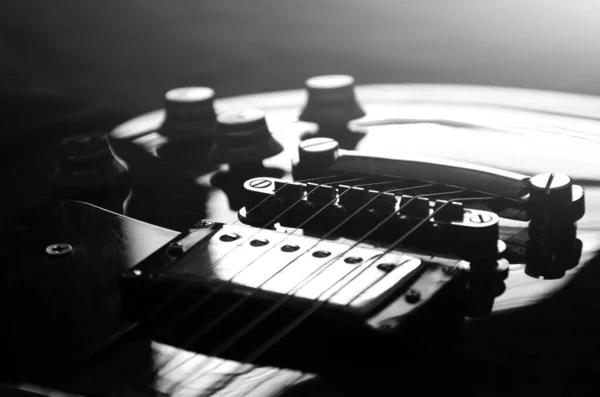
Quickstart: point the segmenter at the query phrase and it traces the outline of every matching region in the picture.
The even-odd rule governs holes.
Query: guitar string
[[[215,294],[227,286],[222,284],[217,287],[218,288],[213,289],[196,302],[182,313],[180,313],[178,317],[167,323],[158,331],[153,332],[155,336],[160,335],[160,333],[165,331],[165,328],[177,323],[181,317],[185,317],[189,313],[205,303]],[[198,275],[203,275],[216,268],[223,259],[253,237],[257,235],[260,231],[264,230],[264,227],[253,234],[243,242],[230,250],[211,264],[210,268],[206,269]],[[238,271],[231,277],[234,278],[261,257],[259,256]],[[295,228],[292,232],[300,229],[307,222],[319,214],[318,213],[325,209],[325,207]],[[364,184],[359,186],[375,185],[379,183],[373,183],[371,184]],[[284,241],[290,236],[286,236],[282,241]],[[332,200],[328,205],[336,201]],[[388,182],[379,182],[383,184]],[[193,279],[189,281],[193,283]],[[277,217],[273,219],[279,218]]]
[[[304,200],[304,198],[309,196],[324,185],[320,184],[305,194],[299,199],[292,204],[256,232],[246,239],[242,241],[213,263],[215,265],[222,261],[226,256],[235,251],[251,239],[267,228],[273,225],[295,206]],[[311,217],[292,230],[289,234],[291,234],[297,231],[309,221],[315,217],[327,207],[334,204],[337,199],[336,197],[326,204],[326,206],[320,209]],[[365,179],[367,180],[373,177],[363,177],[351,179],[331,183],[337,185],[350,182],[353,182]],[[389,183],[389,181],[383,181],[381,182],[375,182],[356,185],[356,187],[373,186]],[[350,189],[348,188],[344,193]]]
[[[240,269],[224,283],[221,284],[207,293],[199,300],[189,307],[183,312],[179,314],[176,318],[166,323],[157,331],[152,332],[154,336],[159,336],[169,328],[175,325],[184,319],[188,315],[206,303],[213,297],[232,283],[233,279],[259,260],[264,255],[272,250],[274,246],[267,250]],[[296,231],[302,228],[308,222],[316,217],[330,205],[334,204],[337,199],[337,197],[304,221],[283,238],[279,243],[285,242]],[[213,263],[212,269],[216,268],[222,259],[237,248],[233,248],[233,249]],[[371,186],[386,183],[390,183],[386,181],[368,184],[357,185],[357,187],[364,186]],[[342,194],[349,190],[347,188]],[[256,232],[253,236],[257,234]]]
[[[269,310],[261,315],[261,318],[257,318],[249,324],[248,324],[234,336],[228,340],[227,347],[222,344],[216,349],[214,349],[207,355],[212,356],[220,354],[233,343],[229,342],[234,340],[234,342],[244,335],[265,319],[271,314],[279,307],[281,306],[280,301],[270,307]],[[420,222],[413,228],[407,233],[402,237],[405,238],[415,230],[436,214],[431,214],[429,217]],[[350,271],[334,284],[316,298],[317,299],[323,294],[327,292],[330,288],[334,286],[346,277],[352,273],[352,271]],[[344,252],[331,259],[329,262],[335,261],[340,258],[353,248],[352,246],[351,248]],[[204,375],[205,372],[200,371],[200,374],[198,374],[192,378],[192,382],[199,378],[200,376]],[[379,223],[376,227],[382,226],[381,225],[388,220],[384,219],[385,220]],[[363,266],[363,271],[366,271],[370,266]],[[362,270],[360,273],[350,280],[350,282],[361,274],[362,274]],[[289,295],[283,297],[286,301],[290,299]],[[444,205],[439,208],[439,209],[433,212],[441,210]],[[208,358],[203,361],[205,362],[211,360]],[[380,256],[374,260],[378,260],[382,257]],[[243,361],[249,361],[246,357]],[[218,365],[214,370],[218,369],[220,367]],[[298,285],[293,288],[297,289]],[[231,382],[236,377],[234,376]],[[447,194],[446,192],[441,194]],[[359,269],[357,267],[353,269]]]
[[[433,184],[429,184],[425,185],[413,186],[409,188],[406,189],[414,189],[423,187],[427,186],[431,186]],[[370,201],[370,202],[363,206],[363,208],[365,208],[373,201]],[[182,363],[179,364],[178,367],[181,365],[186,364],[184,363],[190,360],[187,360]],[[165,365],[166,366],[161,366],[164,368],[167,366]],[[160,370],[161,369],[157,370],[160,371]],[[165,374],[164,376],[166,376]],[[167,364],[168,366],[168,363]]]
[[[177,318],[174,322],[170,322],[169,325],[178,322],[180,318],[184,317],[190,312],[196,309],[209,300],[213,296],[218,292],[222,290],[239,274],[249,267],[261,257],[261,256],[266,254],[268,252],[263,252],[260,256],[256,258],[234,274],[225,284],[221,284],[206,295],[203,296],[201,300],[197,302],[189,308]],[[315,217],[321,212],[327,208],[327,206],[333,204],[339,198],[335,198],[329,202],[329,203],[307,219],[298,226],[293,230],[298,230]],[[283,239],[278,244],[282,243],[293,234],[291,232]],[[359,186],[374,185],[379,183],[374,183],[370,184],[359,185]],[[340,196],[347,192],[349,189],[344,190]],[[388,181],[380,183],[389,183]],[[419,186],[425,186],[424,184]],[[410,188],[416,188],[415,186]]]
[[[413,187],[411,188],[416,188],[425,186],[424,184],[423,186]],[[403,189],[395,189],[395,191],[400,190],[405,190]],[[373,201],[372,199],[369,203],[372,201]],[[337,182],[340,183],[342,182]]]
[[[154,313],[160,309],[160,308],[165,306],[172,297],[182,290],[187,286],[193,285],[193,280],[190,280],[181,287],[165,301],[155,307],[151,313]],[[348,179],[332,182],[335,184],[340,184],[355,181],[367,179],[371,178],[373,176],[368,176],[370,177],[365,177]],[[215,289],[208,294],[204,296],[201,300],[193,305],[195,307],[199,306],[207,301],[210,296],[214,295]],[[166,324],[167,326],[171,325],[180,321],[180,317],[187,315],[190,310],[186,310],[183,315]],[[360,186],[371,186],[379,184],[390,183],[390,181],[384,181],[382,182],[375,182],[367,184],[357,185]],[[215,262],[211,268],[215,268],[217,263],[224,257],[236,249],[237,248],[233,248]],[[312,216],[294,230],[297,230],[302,227],[305,223],[315,217],[318,213]],[[164,332],[167,327],[166,326],[162,326],[158,333]],[[308,192],[307,195],[322,186],[320,185]],[[276,222],[277,218],[283,214],[279,214],[278,217],[274,218],[270,223]],[[260,232],[260,231],[255,233],[246,240],[247,241]],[[337,198],[328,203],[327,205],[334,204]],[[292,206],[303,199],[302,198],[296,202],[292,204]],[[319,212],[325,209],[326,208],[321,208]],[[158,334],[155,331],[154,335]],[[245,269],[241,269],[240,272],[244,270]],[[246,266],[252,265],[251,263]],[[147,314],[146,319],[149,317]],[[289,238],[289,234],[286,238]],[[207,269],[208,272],[211,269]],[[344,192],[348,190],[347,188]],[[144,319],[140,320],[143,321]]]
[[[249,368],[235,374],[226,374],[221,378],[216,380],[211,384],[207,386],[203,386],[201,389],[196,387],[186,386],[186,390],[192,389],[200,389],[201,393],[208,392],[207,397],[213,396],[230,386],[235,380],[240,378],[240,377],[250,373],[258,368],[256,365],[246,364]],[[282,392],[276,396],[286,395],[285,390],[293,390],[292,387],[304,380],[314,378],[315,374],[298,371],[294,371],[299,373],[293,379],[282,387],[278,387]],[[259,387],[263,385],[263,382],[254,382],[253,386],[243,391],[245,396],[256,391]],[[278,368],[274,370],[276,374],[287,370]],[[197,394],[198,397],[202,396],[204,394]]]
[[[390,244],[382,254],[371,261],[371,264],[365,266],[345,283],[341,285],[338,289],[325,300],[318,300],[325,294],[353,272],[349,272],[335,283],[313,299],[313,306],[311,307],[282,329],[250,354],[243,358],[238,366],[247,365],[258,359],[262,355],[290,332],[327,303],[344,288],[366,271],[376,262],[380,262],[383,257],[395,249],[398,245],[412,234],[421,226],[432,218],[447,205],[454,201],[460,201],[483,200],[490,199],[490,197],[480,197],[476,198],[462,199],[458,198],[449,200],[436,209],[427,217],[422,220],[407,232]],[[374,281],[357,294],[345,305],[348,306],[385,277],[393,272],[383,273],[381,277]],[[231,344],[231,343],[226,346],[221,345],[209,353],[210,356],[222,354]],[[228,386],[238,375],[230,376],[230,380],[221,381],[220,390]],[[267,318],[266,317],[261,320],[253,321],[254,326],[250,327],[246,326],[248,332],[259,322]],[[193,377],[192,382],[204,374],[202,373]],[[241,335],[243,331],[238,331],[237,335]],[[206,396],[214,395],[213,391]],[[256,365],[250,364],[255,369]],[[455,263],[460,263],[460,259]],[[290,383],[291,386],[295,381]]]
[[[212,356],[218,355],[252,329],[263,320],[292,297],[289,293],[301,288],[322,272],[315,274],[313,272],[299,283],[295,285],[292,289],[266,311],[250,323],[243,327],[240,331],[223,343],[216,349],[213,350],[208,354]],[[401,205],[399,209],[388,216],[371,229],[349,248],[345,251],[337,255],[326,262],[324,266],[331,264],[343,256],[362,242],[389,220],[395,216],[414,200],[420,197],[427,197],[460,193],[466,190],[464,189],[450,191],[426,194],[414,196],[405,204]],[[430,215],[429,217],[417,225],[422,225],[434,215]],[[178,367],[176,367],[161,376],[166,376]],[[439,211],[448,203],[446,203],[439,207]],[[177,366],[185,364],[187,360]],[[413,232],[414,227],[409,233]],[[301,255],[307,254],[305,252]],[[325,269],[322,267],[318,269]]]
[[[486,197],[482,198],[477,198],[477,200],[485,199],[489,199],[491,197]]]
[[[233,375],[229,374],[222,379],[218,380],[219,384],[212,386],[212,390],[208,390],[209,393],[207,397],[213,396],[232,384],[240,376],[237,374]],[[289,382],[284,386],[279,388],[282,390],[282,394],[278,395],[285,395],[285,389],[293,390],[291,388],[296,384],[304,380],[308,376],[314,377],[314,375],[308,374],[301,371],[294,379]],[[250,395],[248,394],[257,390],[263,383],[256,382],[250,389],[246,389],[244,395]],[[251,367],[244,371],[244,373],[249,373],[257,368],[257,367],[253,365],[248,365]],[[277,372],[281,372],[286,370],[281,369],[277,369]],[[202,396],[201,393],[198,397]]]
[[[320,301],[316,300],[320,297],[318,297],[312,301],[317,303],[310,309],[304,313],[295,320],[273,336],[250,355],[244,358],[244,361],[250,362],[257,359],[272,346],[280,340],[292,330],[299,325],[311,315],[315,313],[318,309],[327,303],[330,298],[328,300]],[[435,216],[435,214],[454,201],[465,201],[460,199],[453,199],[448,201],[436,209],[427,217],[422,220],[409,231],[389,245],[382,255],[377,260],[388,254],[393,250],[404,240],[419,227],[430,219]],[[369,267],[365,266],[361,272],[357,274],[345,284],[340,287],[334,294],[333,297],[343,288],[355,279]],[[357,297],[363,294],[372,286],[370,285],[358,294]],[[390,274],[391,272],[387,273],[384,273],[380,280]],[[486,198],[482,197],[477,199],[481,200]]]
[[[193,286],[193,280],[188,281],[190,282],[185,283],[162,302],[153,308],[150,312],[146,313],[145,317],[123,331],[119,331],[106,339],[114,341],[119,339],[124,335],[136,328],[136,325],[146,320],[162,308],[181,293],[185,292],[187,288]],[[273,197],[280,191],[290,184],[290,182],[285,182],[282,186],[266,197],[253,207],[248,210],[249,213],[255,210],[267,201]],[[328,176],[311,178],[295,181],[297,183],[302,183],[320,181],[340,177],[344,175],[332,175]],[[362,179],[372,178],[372,176],[357,178],[345,179],[341,181],[332,181],[328,183],[337,184],[346,183]],[[74,363],[82,363],[94,353],[84,353],[81,357],[75,359]],[[276,222],[278,218],[284,214],[282,213],[271,220],[270,223]],[[255,234],[260,232],[266,227],[270,227],[268,223]],[[321,186],[319,185],[306,194],[309,194]],[[290,207],[296,204],[302,200],[302,197],[296,202],[290,205]],[[237,220],[231,224],[234,225],[241,222]],[[68,371],[69,371],[69,366],[62,369]],[[138,294],[138,298],[141,298],[141,294]],[[289,206],[284,212],[289,210]],[[135,298],[131,298],[132,299],[135,303]],[[206,271],[210,271],[210,269],[206,269]],[[253,237],[250,235],[249,239]]]
[[[356,210],[323,236],[313,245],[305,249],[303,253],[292,260],[276,272],[260,283],[251,294],[247,294],[230,306],[218,316],[212,320],[209,324],[205,325],[190,338],[183,342],[184,347],[194,342],[211,330],[225,319],[244,303],[254,296],[259,291],[261,287],[274,278],[294,263],[303,255],[315,247],[349,221],[360,212],[369,206],[383,194],[422,188],[433,186],[433,184],[427,184],[410,187],[401,188],[380,192],[361,207]],[[276,248],[290,237],[291,233],[288,236],[264,252],[228,279],[226,283],[221,284],[215,289],[201,299],[201,303],[205,303],[210,297],[215,295],[233,282],[235,278],[264,255],[268,252]],[[195,303],[192,308],[185,311],[180,318],[199,308],[200,304]],[[316,216],[320,211],[319,211],[300,224],[295,230],[300,228]],[[347,189],[343,192],[339,194],[340,197],[351,189]],[[163,368],[170,364],[170,361],[163,365]],[[328,203],[328,205],[336,201],[337,198]],[[326,208],[324,206],[321,211]]]

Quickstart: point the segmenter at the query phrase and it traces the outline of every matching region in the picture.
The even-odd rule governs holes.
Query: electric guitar
[[[305,89],[217,99],[211,89],[203,87],[175,89],[166,93],[165,108],[125,122],[103,137],[85,136],[69,141],[50,179],[70,194],[39,204],[15,217],[3,227],[3,358],[9,367],[4,380],[35,393],[53,388],[70,394],[96,396],[215,395],[263,396],[280,395],[364,395],[368,393],[457,392],[475,395],[512,395],[516,394],[581,395],[598,390],[598,297],[598,164],[600,99],[572,94],[472,86],[396,85],[356,86],[349,76],[321,76],[307,80]]]

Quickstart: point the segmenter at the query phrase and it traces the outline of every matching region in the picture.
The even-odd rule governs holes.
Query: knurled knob
[[[324,75],[312,77],[306,80],[305,85],[308,95],[308,100],[299,118],[301,121],[305,121],[323,124],[346,123],[350,121],[364,116],[365,113],[358,102],[355,93],[355,81],[353,77],[346,75]]]
[[[208,87],[180,87],[168,91],[165,95],[165,120],[161,128],[161,133],[166,136],[172,139],[181,141],[206,140],[212,139],[216,131],[216,115],[214,109],[214,90]]]
[[[292,162],[292,173],[295,180],[302,180],[311,178],[324,176],[328,174],[328,169],[337,158],[339,151],[339,144],[335,139],[323,137],[309,139],[301,142],[298,148],[298,159]]]
[[[569,205],[572,200],[572,188],[573,184],[571,178],[564,174],[544,173],[535,176],[529,179],[530,195],[530,202],[535,203],[544,203],[551,206],[560,206]]]
[[[312,166],[329,166],[337,159],[339,150],[339,145],[337,141],[333,139],[324,137],[317,138],[314,138],[303,141],[299,144],[299,160],[301,164]]]
[[[556,225],[570,223],[572,224],[582,217],[585,211],[584,198],[584,192],[581,186],[573,184],[571,178],[566,175],[557,173],[545,173],[534,176],[528,180],[529,190],[528,208],[529,218],[533,221]]]
[[[266,121],[264,112],[257,109],[247,109],[247,110],[224,113],[218,116],[217,120],[218,124],[218,131],[215,144],[208,155],[213,162],[235,164],[244,163],[254,163],[259,162],[266,158],[271,157],[282,152],[283,148],[281,144],[275,140],[268,128]]]
[[[542,277],[548,279],[555,279],[563,277],[567,271],[576,264],[581,253],[580,241],[576,237],[576,221],[582,217],[585,211],[584,200],[584,192],[581,186],[573,184],[571,178],[563,174],[543,173],[530,178],[529,185],[528,213],[530,220],[528,231],[529,240],[526,252],[527,256],[525,273],[533,277]]]

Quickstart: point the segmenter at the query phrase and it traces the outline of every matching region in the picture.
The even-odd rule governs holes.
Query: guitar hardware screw
[[[453,275],[455,273],[456,269],[456,268],[452,266],[446,266],[448,265],[442,267],[443,274],[444,273],[448,275]]]
[[[317,251],[313,253],[312,256],[318,258],[324,258],[331,255],[332,254],[328,251]]]
[[[129,278],[135,277],[139,277],[142,275],[142,271],[138,269],[134,269],[134,270],[129,271],[125,273],[124,274],[125,277],[131,277]]]
[[[180,243],[176,242],[172,242],[174,243],[170,243],[167,249],[167,253],[172,256],[179,256],[184,253],[183,247]]]
[[[361,262],[362,262],[362,258],[358,257],[348,257],[343,261],[349,264],[357,264]]]
[[[470,218],[470,222],[480,224],[486,223],[491,221],[492,219],[492,217],[486,214],[480,214],[473,216]]]
[[[252,246],[255,247],[259,247],[267,245],[269,242],[268,240],[264,239],[255,239],[250,242],[251,247]]]
[[[254,188],[263,189],[271,186],[272,182],[266,179],[257,179],[250,182],[249,185]]]
[[[385,272],[389,272],[393,270],[396,266],[394,264],[388,263],[382,263],[377,265],[377,268]]]
[[[421,295],[420,292],[414,289],[410,289],[406,292],[405,296],[405,300],[409,303],[416,303],[421,299]]]
[[[194,227],[199,228],[206,228],[210,227],[214,225],[214,222],[206,220],[204,220],[197,222],[194,226]]]
[[[228,233],[221,236],[220,235],[220,240],[226,242],[231,242],[236,240],[240,238],[240,235],[239,235],[235,233]]]
[[[380,325],[380,330],[390,331],[394,329],[398,326],[398,322],[395,320],[388,320],[386,321]]]
[[[297,245],[285,245],[281,247],[281,251],[286,252],[292,252],[297,251],[300,247]]]
[[[46,247],[46,253],[51,256],[63,256],[71,253],[73,249],[71,245],[64,243],[56,243],[58,244],[53,244]]]

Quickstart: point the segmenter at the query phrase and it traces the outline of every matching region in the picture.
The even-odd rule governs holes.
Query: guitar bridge
[[[463,202],[452,199],[452,191],[445,195],[443,189],[411,181],[393,180],[385,183],[387,190],[376,190],[372,188],[352,186],[341,183],[318,184],[314,183],[288,182],[273,178],[254,178],[245,183],[246,205],[239,213],[240,221],[254,226],[272,228],[277,224],[289,228],[300,228],[310,233],[327,234],[356,238],[367,234],[370,240],[392,242],[400,236],[407,234],[404,244],[440,253],[452,254],[465,257],[497,254],[499,235],[499,217],[495,213],[471,208],[465,208]],[[447,196],[441,199],[429,199],[430,196]],[[382,185],[378,181],[371,185]],[[400,194],[409,191],[413,194]]]
[[[453,254],[470,261],[502,253],[503,249],[495,249],[500,235],[507,234],[521,246],[505,251],[514,263],[526,263],[526,273],[535,278],[560,278],[578,263],[582,244],[576,237],[576,222],[583,217],[585,210],[583,186],[575,184],[567,175],[550,173],[529,176],[493,168],[445,160],[406,157],[386,158],[340,149],[334,139],[316,138],[301,142],[299,149],[299,160],[294,162],[295,183],[265,178],[256,178],[246,182],[247,204],[239,213],[239,218],[246,223],[268,227],[278,224],[311,232],[331,234],[334,230],[353,237],[368,236],[379,241],[389,241],[400,235],[403,247],[417,247],[436,253]],[[327,175],[338,175],[342,177],[359,176],[350,181],[359,181],[359,186],[348,185]],[[512,233],[503,233],[500,219],[513,221]],[[516,227],[527,233],[515,232]]]

